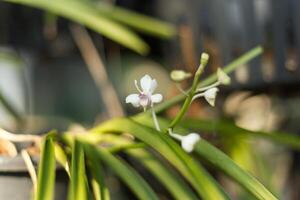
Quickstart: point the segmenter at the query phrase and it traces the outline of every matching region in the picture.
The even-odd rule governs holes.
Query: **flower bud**
[[[182,137],[181,144],[182,147],[186,152],[191,153],[193,151],[195,146],[200,139],[201,139],[199,135],[195,133],[191,133],[187,135]]]
[[[176,82],[180,82],[192,76],[192,74],[188,72],[186,72],[182,70],[173,70],[170,74],[171,79]]]
[[[217,73],[218,80],[221,84],[225,85],[229,85],[231,81],[231,78],[220,68],[218,68]]]
[[[201,54],[200,63],[203,67],[207,65],[209,59],[209,55],[207,53],[203,53]]]
[[[219,90],[218,88],[214,87],[212,88],[211,88],[207,90],[203,93],[204,97],[209,104],[214,107],[215,105],[215,101],[217,94],[217,93]]]

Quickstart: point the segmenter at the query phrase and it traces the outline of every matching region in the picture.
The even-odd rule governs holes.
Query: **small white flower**
[[[180,135],[175,133],[172,133],[169,129],[169,135],[174,138],[180,141],[181,142],[181,146],[185,152],[191,153],[194,149],[194,148],[197,143],[202,138],[196,133],[191,133],[185,136]]]
[[[183,136],[183,139],[181,141],[181,145],[184,150],[189,153],[191,153],[194,149],[194,148],[197,143],[201,138],[200,137],[197,133],[191,133],[185,136]]]
[[[219,90],[218,88],[214,87],[212,88],[211,88],[207,90],[203,93],[203,95],[206,100],[211,106],[215,106],[215,101],[217,94],[217,93]]]
[[[140,83],[142,90],[139,87],[136,80],[135,81],[135,85],[137,89],[139,92],[139,94],[131,94],[126,97],[126,103],[130,103],[135,107],[137,107],[142,106],[145,110],[147,106],[153,106],[154,103],[158,103],[162,101],[163,98],[161,94],[153,94],[153,93],[157,86],[157,84],[156,80],[151,78],[150,76],[146,74],[146,75],[141,78]]]
[[[229,85],[231,81],[231,78],[220,68],[218,68],[217,72],[218,82],[221,84],[225,85]]]

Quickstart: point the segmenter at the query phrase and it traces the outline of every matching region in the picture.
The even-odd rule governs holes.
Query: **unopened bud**
[[[218,80],[221,84],[225,85],[229,85],[231,81],[231,78],[220,68],[218,68],[217,73]]]
[[[209,59],[209,55],[207,53],[203,53],[201,54],[200,63],[203,67],[207,65]]]
[[[186,72],[182,70],[173,70],[170,74],[171,79],[176,82],[180,82],[192,76],[192,74],[188,72]]]

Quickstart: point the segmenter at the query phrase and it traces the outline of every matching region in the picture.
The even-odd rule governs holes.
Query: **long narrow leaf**
[[[49,135],[45,140],[42,147],[41,159],[39,164],[38,173],[38,179],[37,192],[35,196],[35,200],[53,200],[54,193],[55,175],[55,160],[54,149],[53,140]]]
[[[69,176],[70,178],[70,170],[68,161],[67,156],[62,147],[57,144],[54,144],[55,150],[55,155],[56,159],[61,166],[63,166],[65,170]]]
[[[121,151],[125,151],[132,157],[136,159],[148,169],[156,178],[162,182],[162,183],[170,192],[175,198],[179,200],[184,199],[189,200],[198,199],[188,185],[184,182],[180,176],[173,171],[173,169],[168,168],[165,166],[154,156],[142,148],[136,148],[142,146],[134,143],[130,140],[121,136],[113,135],[109,134],[101,135],[96,135],[89,134],[85,135],[83,139],[90,144],[94,144],[94,142],[100,140],[107,143],[111,143],[117,146],[109,149],[110,152]],[[99,163],[92,159],[92,163]],[[103,171],[98,169],[97,171]]]
[[[225,173],[230,177],[237,182],[244,188],[247,190],[259,200],[275,200],[277,199],[271,192],[266,189],[264,185],[260,183],[257,179],[234,163],[234,161],[221,151],[202,139],[198,144],[195,149],[196,153],[211,163]],[[148,118],[139,116],[134,119],[140,121],[138,122],[143,122],[148,125],[154,127],[153,123]],[[168,125],[168,121],[161,118],[160,121],[162,128],[166,129]],[[181,130],[185,130],[182,127]],[[187,130],[184,131],[187,133]]]
[[[180,125],[186,128],[187,128],[200,130],[210,132],[216,132],[221,134],[231,136],[229,135],[240,136],[249,136],[257,138],[262,138],[270,140],[276,142],[280,144],[283,144],[295,149],[300,150],[300,137],[296,135],[293,135],[289,133],[273,131],[271,132],[257,131],[253,131],[242,128],[236,125],[232,122],[227,120],[213,120],[191,119],[185,119]]]
[[[158,198],[151,188],[137,172],[132,168],[120,159],[115,157],[107,151],[99,148],[97,148],[92,145],[85,143],[84,145],[86,153],[91,156],[97,158],[98,162],[102,161],[106,163],[114,173],[120,177],[124,183],[126,183],[128,186],[137,196],[138,197],[143,200],[158,200]]]
[[[110,198],[109,190],[106,185],[104,179],[105,179],[103,167],[102,168],[101,164],[95,155],[96,154],[87,154],[87,156],[90,162],[88,164],[90,165],[88,165],[93,177],[92,181],[92,185],[94,194],[96,200],[109,200]]]
[[[80,143],[76,140],[75,139],[72,151],[71,172],[71,181],[69,189],[68,198],[68,200],[87,200],[88,198],[88,194],[86,178],[85,169],[85,161],[83,149]]]
[[[236,164],[225,154],[204,140],[201,140],[197,145],[195,150],[197,154],[198,154],[219,169],[236,181],[259,200],[277,200],[277,198],[268,190],[254,177],[242,169]]]
[[[120,25],[98,13],[95,7],[91,2],[87,1],[69,0],[71,1],[54,0],[48,1],[50,0],[3,0],[11,3],[16,3],[25,5],[30,6],[41,9],[51,12],[59,16],[62,16],[81,24],[86,26],[103,35],[139,53],[144,54],[148,52],[149,48],[147,44],[141,39],[136,34],[125,27]]]
[[[163,22],[154,18],[143,15],[117,6],[108,5],[107,3],[99,2],[97,4],[97,8],[100,13],[114,20],[115,20],[132,27],[143,32],[160,37],[165,38],[169,38],[175,35],[176,33],[175,27],[168,23]]]
[[[205,169],[190,156],[183,151],[178,144],[168,137],[162,133],[158,132],[155,130],[139,124],[131,120],[127,119],[116,119],[107,122],[96,128],[90,131],[93,133],[98,133],[114,131],[117,132],[129,132],[139,139],[152,147],[157,151],[164,157],[175,167],[182,173],[193,186],[197,192],[202,198],[207,200],[218,199],[218,200],[225,199],[229,199],[225,193],[212,177],[205,171]]]
[[[185,200],[196,200],[198,199],[193,192],[181,178],[181,177],[176,174],[172,169],[168,168],[165,166],[160,162],[152,155],[145,150],[143,149],[131,149],[126,151],[129,155],[133,157],[138,161],[142,163],[150,172],[154,174],[157,179],[167,188],[174,197],[175,199],[180,200],[184,199]]]

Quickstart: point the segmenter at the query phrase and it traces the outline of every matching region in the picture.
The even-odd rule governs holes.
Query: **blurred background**
[[[203,100],[194,104],[189,115],[195,117],[212,119],[216,120],[225,118],[234,121],[238,126],[255,131],[270,131],[280,130],[299,135],[300,129],[300,71],[299,67],[300,43],[300,0],[188,0],[151,1],[125,0],[103,0],[106,4],[120,7],[156,18],[172,24],[176,27],[176,35],[167,39],[136,31],[151,48],[147,55],[141,55],[89,29],[84,28],[75,22],[39,9],[0,1],[0,126],[12,131],[26,133],[44,133],[52,129],[62,131],[67,130],[70,125],[79,124],[90,127],[111,117],[134,114],[140,111],[125,105],[125,97],[135,90],[133,81],[142,77],[146,73],[156,78],[159,85],[158,90],[167,99],[180,93],[169,78],[169,72],[174,69],[195,70],[199,63],[199,55],[204,51],[210,54],[210,61],[205,73],[205,77],[257,45],[264,47],[264,53],[246,65],[238,68],[231,76],[233,81],[229,87],[221,88],[215,108],[210,108]],[[256,139],[249,140],[245,138],[221,138],[222,148],[240,165],[254,174],[276,194],[282,199],[293,200],[300,200],[300,154],[276,144]],[[244,191],[240,191],[231,181],[221,175],[215,174],[235,199],[250,199]],[[179,107],[175,107],[165,113],[170,117],[174,116]],[[182,86],[188,86],[188,82]]]

